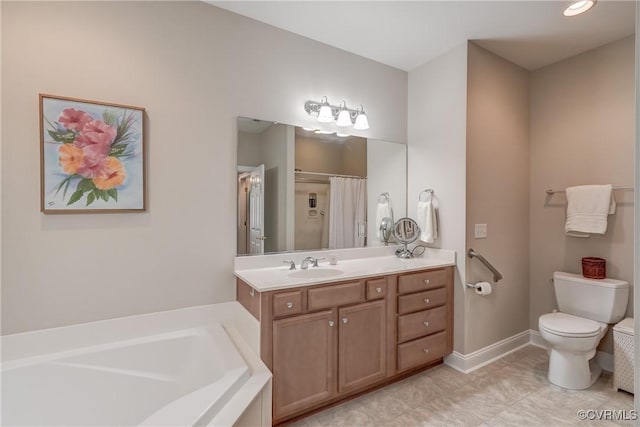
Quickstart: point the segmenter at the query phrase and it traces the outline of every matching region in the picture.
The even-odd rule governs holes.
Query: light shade
[[[363,110],[362,110],[358,112],[358,113],[355,120],[354,129],[363,130],[369,129],[369,125],[367,116],[366,115]]]
[[[323,102],[321,102],[321,107],[320,107],[318,116],[317,121],[320,122],[327,123],[331,122],[335,119],[334,118],[331,107],[326,97],[323,97]]]
[[[597,0],[582,0],[573,3],[564,10],[563,14],[568,17],[575,16],[585,12],[592,8],[595,4]]]
[[[349,111],[345,109],[341,109],[336,122],[337,126],[345,127],[346,126],[351,126],[352,124],[351,117]]]

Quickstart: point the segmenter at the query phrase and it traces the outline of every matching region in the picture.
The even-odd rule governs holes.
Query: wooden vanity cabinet
[[[273,424],[279,424],[340,401],[346,398],[389,383],[440,362],[444,356],[452,351],[453,334],[453,267],[448,267],[416,272],[263,292],[259,292],[237,279],[237,300],[260,322],[261,336],[261,358],[273,373]]]
[[[386,369],[386,306],[384,299],[339,309],[338,370],[338,393],[344,393],[359,389],[385,379]]]
[[[335,382],[336,362],[336,321],[335,310],[325,311],[275,320],[273,324],[273,364],[272,369],[274,381],[273,400],[274,420],[316,405],[332,398],[336,392]]]

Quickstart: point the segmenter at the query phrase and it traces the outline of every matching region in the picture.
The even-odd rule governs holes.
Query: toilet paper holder
[[[493,292],[491,284],[489,282],[479,281],[481,282],[471,283],[467,283],[465,284],[467,287],[475,289],[475,292],[479,295],[483,296],[487,296],[491,294]]]

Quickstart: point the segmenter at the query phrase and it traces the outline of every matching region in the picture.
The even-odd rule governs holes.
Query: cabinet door
[[[273,321],[273,376],[274,386],[273,403],[275,420],[309,408],[334,396],[335,392],[336,351],[335,344],[337,327],[334,310],[320,312]]]
[[[385,378],[386,370],[386,305],[384,300],[376,301],[339,309],[339,338],[338,389],[339,393],[347,392],[369,385]]]

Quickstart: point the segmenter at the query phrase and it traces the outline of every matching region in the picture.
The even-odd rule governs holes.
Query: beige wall
[[[293,168],[288,168],[289,157],[293,156],[294,132],[294,127],[282,124],[273,124],[260,134],[260,143],[261,157],[265,167],[265,183],[264,204],[265,234],[267,239],[264,243],[264,253],[287,250],[287,222],[293,219],[287,217],[287,203],[293,203],[293,189],[288,187],[289,176],[294,174]]]
[[[247,132],[238,131],[238,148],[237,159],[238,165],[245,166],[258,166],[261,162],[261,153],[260,134]]]
[[[546,188],[561,189],[575,185],[601,183],[630,186],[634,180],[634,51],[634,37],[629,37],[533,72],[531,86],[531,107],[530,252],[530,328],[538,330],[538,316],[557,307],[550,279],[555,271],[581,273],[581,258],[586,255],[607,258],[607,276],[633,282],[633,222],[635,202],[633,192],[615,191],[618,206],[616,214],[609,217],[608,231],[604,236],[593,236],[587,239],[565,236],[566,198],[562,193],[547,197],[545,193]],[[630,301],[628,313],[632,313]]]
[[[440,235],[433,246],[457,251],[456,264],[454,306],[454,350],[464,354],[465,305],[464,301],[465,257],[466,151],[466,94],[467,72],[467,42],[409,72],[408,123],[408,208],[407,216],[416,218],[418,196],[423,189],[430,188],[435,189],[435,202],[439,207],[439,221]]]
[[[468,50],[466,172],[466,245],[480,252],[503,274],[504,279],[494,286],[493,295],[480,298],[470,287],[466,291],[466,338],[465,353],[469,353],[529,329],[529,142],[529,72],[470,42]],[[492,281],[492,275],[478,260],[467,260],[466,282]],[[488,224],[488,238],[474,239],[474,224]]]
[[[346,138],[340,142],[333,140],[323,140],[322,135],[310,138],[296,135],[295,140],[295,168],[303,171],[336,174],[342,174],[367,177],[367,139],[355,137]]]
[[[306,126],[316,124],[303,110],[304,101],[328,96],[330,100],[347,99],[349,105],[364,104],[372,128],[357,135],[397,141],[406,141],[407,73],[198,2],[2,2],[2,295],[2,334],[229,300],[234,299],[233,258],[235,254],[237,115]],[[147,108],[148,177],[149,211],[143,214],[41,215],[39,208],[38,92],[142,106]]]

